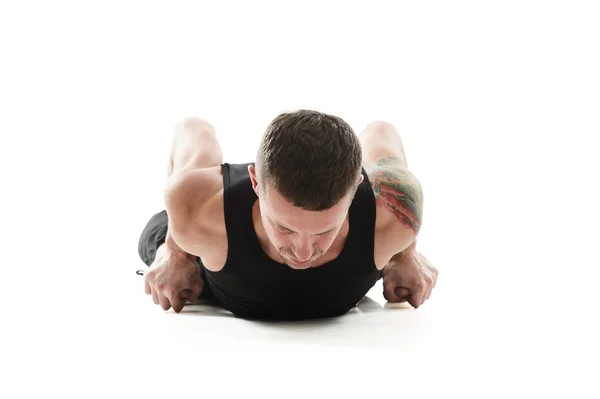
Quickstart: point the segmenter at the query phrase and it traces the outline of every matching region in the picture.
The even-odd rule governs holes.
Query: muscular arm
[[[421,185],[417,178],[408,170],[404,164],[393,158],[381,158],[376,165],[365,166],[374,191],[377,208],[377,222],[382,238],[378,240],[379,252],[383,258],[388,259],[406,250],[414,249],[416,238],[421,228],[423,211],[423,193]]]
[[[392,215],[394,220],[412,231],[416,238],[421,227],[423,208],[423,195],[422,188],[419,182],[413,174],[393,159],[389,158],[383,158],[378,162],[377,167],[371,169],[373,174],[370,178],[373,182],[373,188],[376,200],[377,206],[382,207]]]
[[[165,244],[168,249],[178,252],[190,254],[196,252],[186,240],[187,234],[199,211],[198,206],[212,191],[210,185],[212,179],[208,178],[205,169],[219,165],[223,162],[222,152],[213,126],[200,118],[186,118],[177,124],[173,133],[167,180],[164,185],[164,199],[169,221]],[[197,189],[203,187],[202,191]]]
[[[218,194],[221,187],[220,180],[220,174],[215,173],[214,168],[204,168],[186,171],[185,173],[175,173],[168,180],[165,186],[165,193],[164,197],[168,220],[167,238],[166,243],[168,248],[178,252],[183,251],[196,256],[201,256],[203,242],[198,237],[209,233],[211,228],[210,221],[214,219],[214,215],[208,214],[215,209],[214,203],[219,199]]]
[[[390,223],[387,227],[382,228],[382,253],[378,267],[383,266],[383,277],[384,297],[390,302],[402,302],[407,301],[415,308],[421,306],[430,296],[436,282],[438,272],[425,257],[415,249],[417,236],[421,228],[423,211],[423,192],[420,184],[414,175],[407,170],[405,166],[400,166],[392,159],[381,159],[374,171],[374,180],[373,184],[378,208],[378,216],[382,214],[383,223]]]

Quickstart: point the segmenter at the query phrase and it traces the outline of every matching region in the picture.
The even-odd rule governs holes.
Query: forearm
[[[174,172],[184,169],[193,169],[206,168],[219,165],[223,162],[222,151],[216,137],[216,133],[214,127],[207,122],[199,118],[187,118],[177,124],[173,135],[169,160],[168,177]]]

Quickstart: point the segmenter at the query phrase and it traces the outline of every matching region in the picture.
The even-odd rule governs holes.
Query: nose
[[[313,243],[309,240],[303,240],[295,244],[294,256],[301,262],[304,262],[309,260],[313,254]]]

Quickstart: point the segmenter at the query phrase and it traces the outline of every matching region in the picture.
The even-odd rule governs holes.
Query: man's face
[[[287,265],[295,269],[306,269],[314,266],[318,259],[330,248],[342,227],[350,205],[351,198],[345,198],[328,210],[316,212],[303,210],[289,203],[274,189],[267,187],[261,193],[260,202],[260,209],[264,228],[270,241],[277,250]]]
[[[345,198],[328,210],[316,212],[303,210],[289,203],[274,189],[267,187],[262,193],[259,201],[264,229],[271,242],[278,251],[284,262],[289,266],[295,269],[306,269],[314,266],[317,261],[331,246],[343,225],[347,214],[351,199]]]
[[[295,269],[306,269],[314,266],[319,258],[329,249],[343,226],[353,197],[350,193],[330,209],[323,211],[307,211],[295,206],[288,202],[274,189],[270,187],[258,188],[253,168],[251,167],[250,172],[255,190],[259,196],[262,222],[267,235],[272,244],[278,251],[284,262],[289,266]]]

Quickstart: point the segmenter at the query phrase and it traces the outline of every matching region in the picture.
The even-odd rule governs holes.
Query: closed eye
[[[279,232],[286,234],[293,234],[294,232],[276,223],[273,223]],[[318,236],[324,236],[329,234],[335,230],[336,229],[331,229],[331,230],[321,233],[315,234]]]
[[[288,234],[293,233],[291,230],[278,226],[277,227],[277,228],[280,232]]]

